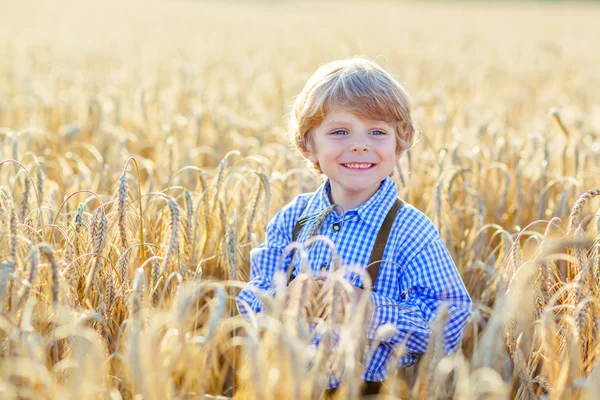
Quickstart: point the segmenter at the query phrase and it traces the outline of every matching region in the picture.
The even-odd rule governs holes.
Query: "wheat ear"
[[[3,313],[11,308],[10,300],[11,294],[11,288],[10,277],[14,274],[15,268],[15,263],[12,261],[4,261],[0,263],[0,312]]]
[[[169,244],[162,268],[161,267],[161,272],[165,272],[169,270],[170,265],[174,256],[177,252],[179,245],[180,216],[179,206],[170,196],[167,200],[171,218],[170,221],[171,233],[170,237]]]
[[[52,248],[48,244],[43,244],[39,246],[40,252],[45,255],[47,259],[51,265],[52,275],[52,302],[54,307],[56,307],[58,303],[59,289],[58,270],[58,266],[56,262]]]
[[[130,316],[135,320],[139,321],[141,313],[143,310],[143,295],[144,271],[142,268],[138,268],[134,277],[131,300],[130,311]]]
[[[562,121],[558,108],[554,107],[550,109],[550,113],[553,119],[557,124],[567,140],[571,137],[568,131]]]
[[[195,239],[194,218],[194,207],[190,192],[188,190],[184,190],[184,195],[186,210],[185,232],[184,253],[182,267],[180,268],[180,272],[183,278],[185,278],[187,273],[187,269],[191,268],[192,258],[192,252],[194,248]]]
[[[600,188],[595,188],[590,190],[589,190],[579,197],[570,213],[567,235],[572,235],[578,238],[583,238],[583,227],[580,226],[581,222],[581,216],[584,208],[591,199],[600,194]],[[574,270],[574,275],[582,272],[586,264],[585,250],[581,246],[577,246],[574,250],[577,262],[576,272]]]
[[[73,244],[76,250],[76,255],[81,255],[81,247],[80,247],[82,231],[86,229],[85,223],[83,221],[85,205],[83,203],[79,203],[76,214],[74,220],[75,232]]]
[[[151,262],[151,288],[152,304],[155,306],[159,304],[159,284],[161,276],[161,268],[160,263],[157,258],[153,258]],[[153,257],[155,256],[154,252],[150,247],[150,251]]]
[[[36,172],[37,172],[37,182],[38,204],[38,216],[37,225],[40,226],[43,224],[42,215],[42,211],[41,206],[43,202],[44,190],[44,185],[45,177],[42,169],[36,157],[36,162],[38,163]]]
[[[125,217],[126,211],[125,209],[128,191],[128,187],[125,173],[123,173],[120,178],[119,182],[118,197],[118,228],[122,251],[124,251],[128,248],[128,244],[126,232],[126,228]]]
[[[522,385],[527,394],[526,398],[533,399],[537,398],[535,391],[533,387],[533,383],[525,361],[525,357],[520,347],[520,343],[522,336],[522,332],[516,340],[516,350],[514,353],[513,358],[515,363],[515,367]]]
[[[24,189],[21,198],[21,205],[20,203],[21,208],[20,219],[23,224],[24,222],[25,224],[29,209],[29,197],[31,184],[29,178],[28,180],[28,176],[26,176],[24,180]]]
[[[234,210],[230,221],[227,225],[226,230],[226,234],[227,252],[229,268],[229,279],[237,280],[237,218],[235,210]]]
[[[115,283],[113,268],[109,267],[108,270],[108,276],[106,284],[105,295],[106,300],[105,301],[105,312],[104,316],[106,322],[111,320],[112,313],[114,306],[116,296]]]
[[[21,291],[19,295],[19,308],[26,300],[30,290],[33,287],[37,273],[39,261],[39,250],[36,248],[32,248],[30,256],[30,269],[29,274],[28,283],[23,285]]]
[[[107,223],[107,219],[105,214],[102,209],[98,222],[97,227],[94,231],[95,235],[93,239],[94,246],[93,253],[95,256],[93,260],[93,265],[90,271],[86,280],[86,284],[83,297],[84,301],[87,297],[90,288],[94,280],[95,274],[101,262],[100,256],[104,246],[106,240]]]
[[[580,196],[572,209],[569,217],[569,221],[567,235],[572,234],[579,225],[581,221],[581,215],[583,210],[589,201],[596,196],[600,195],[600,188],[595,188],[589,190]]]
[[[9,228],[10,232],[9,248],[8,255],[9,260],[11,260],[16,264],[18,261],[17,256],[18,258],[17,243],[17,218],[14,207],[11,202],[9,205],[10,211],[10,224]]]
[[[261,186],[256,186],[256,193],[248,207],[248,214],[246,224],[246,231],[247,241],[250,242],[252,241],[252,224],[256,213],[256,209],[260,199],[262,193]]]

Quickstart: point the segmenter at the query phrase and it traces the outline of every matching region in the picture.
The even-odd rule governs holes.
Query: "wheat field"
[[[286,113],[306,80],[321,63],[356,55],[368,55],[397,77],[410,94],[420,138],[393,172],[402,198],[426,213],[441,232],[475,304],[458,351],[447,357],[439,351],[440,322],[433,321],[429,351],[411,371],[391,369],[380,398],[425,399],[596,399],[600,394],[600,109],[599,5],[585,4],[410,2],[227,2],[216,4],[201,1],[81,3],[0,2],[0,33],[0,399],[195,399],[229,397],[241,399],[320,398],[319,376],[332,364],[345,367],[348,375],[336,397],[358,399],[364,304],[353,304],[353,318],[337,323],[322,321],[321,330],[340,332],[341,342],[336,354],[323,346],[312,350],[310,336],[283,311],[284,296],[272,297],[266,317],[246,322],[237,315],[234,298],[249,276],[249,251],[263,241],[268,220],[298,193],[315,190],[320,183],[285,140]]]

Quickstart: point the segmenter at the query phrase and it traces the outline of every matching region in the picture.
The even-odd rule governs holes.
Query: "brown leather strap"
[[[294,262],[294,257],[296,253],[296,249],[293,249],[291,254],[292,254],[290,265],[288,266],[287,273],[287,278],[288,286],[292,280],[293,266]],[[292,238],[292,242],[296,242],[303,225],[300,223],[300,219],[299,217],[295,224]],[[306,205],[302,210],[300,214],[301,216],[304,211],[306,207]]]
[[[389,211],[384,220],[376,238],[367,269],[367,271],[371,279],[372,290],[374,290],[375,285],[379,272],[380,266],[391,229],[398,211],[405,203],[402,199],[398,198]]]
[[[298,241],[297,240],[297,239],[302,228],[302,226],[299,218],[296,222],[293,233],[292,242]]]

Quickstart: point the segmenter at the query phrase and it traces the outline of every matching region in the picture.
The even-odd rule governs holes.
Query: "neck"
[[[378,190],[382,184],[381,182],[371,188],[354,191],[349,190],[339,187],[332,182],[330,182],[331,190],[328,195],[331,203],[342,207],[346,211],[356,208],[371,198]]]

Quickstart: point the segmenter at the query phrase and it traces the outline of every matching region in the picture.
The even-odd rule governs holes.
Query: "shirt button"
[[[338,223],[334,223],[332,227],[333,231],[337,232],[338,231],[340,230],[340,225]]]

